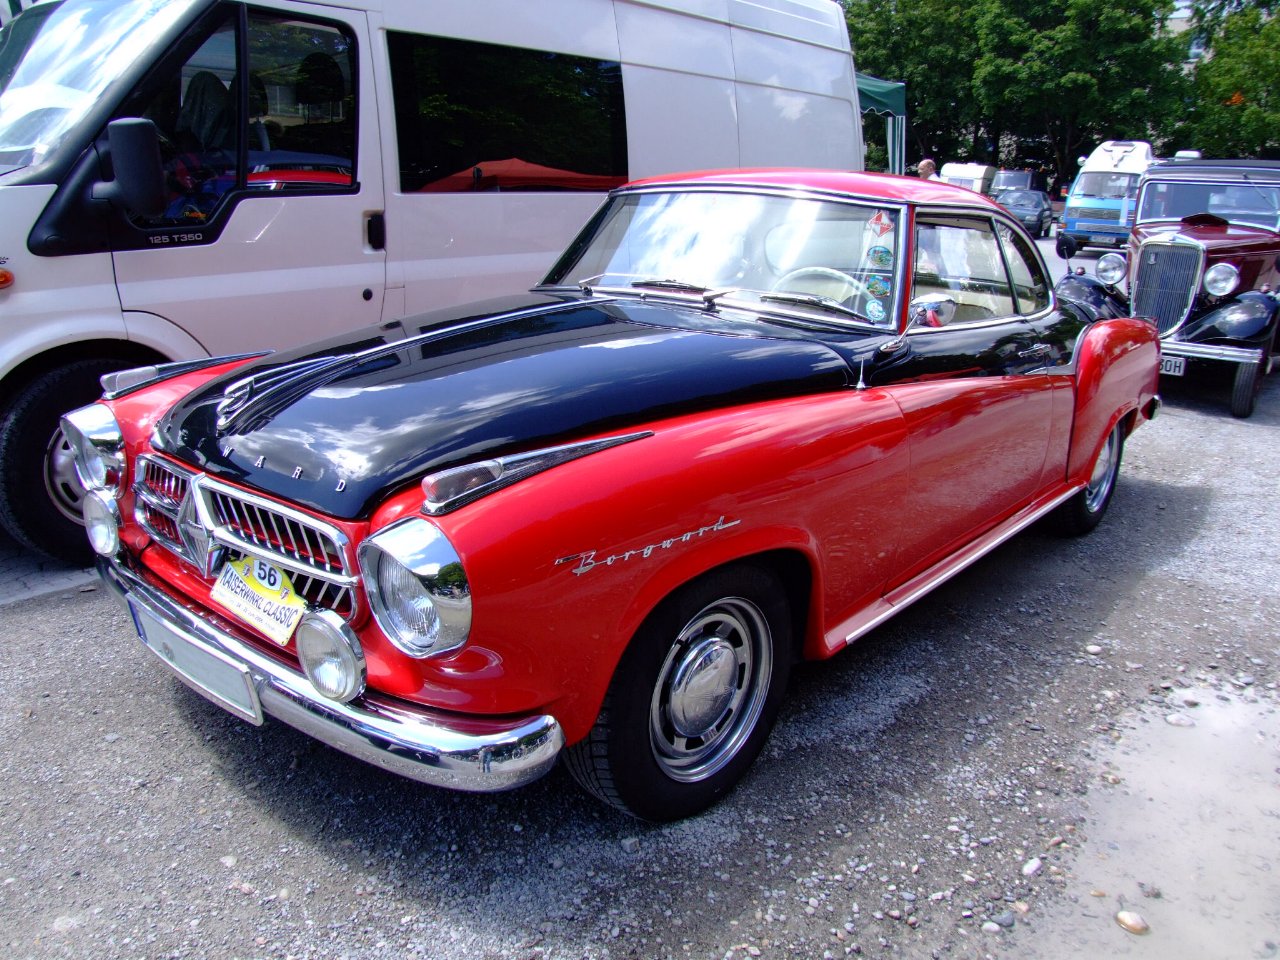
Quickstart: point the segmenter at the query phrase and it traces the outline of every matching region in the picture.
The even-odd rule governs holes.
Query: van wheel
[[[591,734],[566,752],[566,766],[584,789],[606,802],[640,819],[664,822],[691,816],[716,803],[742,778],[762,748],[777,715],[790,667],[790,607],[778,578],[760,568],[744,564],[712,572],[673,593],[641,626],[621,659]]]
[[[1108,436],[1096,460],[1088,482],[1085,487],[1056,509],[1052,516],[1059,533],[1069,536],[1078,536],[1090,532],[1099,524],[1113,496],[1122,458],[1124,436],[1122,423],[1118,423]]]
[[[1264,357],[1262,363],[1243,363],[1238,365],[1235,374],[1230,408],[1232,415],[1238,418],[1248,418],[1254,413],[1263,378],[1263,372],[1269,362],[1269,358]]]
[[[18,542],[52,559],[82,565],[90,563],[92,554],[80,517],[84,492],[76,478],[71,450],[58,423],[62,414],[96,400],[102,393],[98,377],[123,366],[119,361],[88,359],[59,366],[26,385],[0,412],[0,522]]]

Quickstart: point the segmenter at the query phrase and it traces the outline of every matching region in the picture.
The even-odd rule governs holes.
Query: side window
[[[955,301],[956,307],[951,315],[937,314],[940,322],[958,324],[1011,316],[1016,313],[1003,258],[997,238],[990,221],[964,218],[921,219],[917,221],[912,299],[927,295],[941,295]]]
[[[153,119],[159,131],[169,204],[160,218],[134,218],[140,227],[199,226],[214,216],[231,190],[341,189],[354,183],[355,132],[354,39],[336,26],[255,13],[248,18],[248,69],[240,63],[236,16],[232,12],[182,64],[146,87],[151,92],[142,102],[128,105],[124,113]]]
[[[1001,243],[1008,263],[1018,310],[1021,314],[1033,314],[1047,308],[1049,304],[1049,284],[1041,268],[1039,260],[1023,239],[1006,226],[1001,225],[998,229]]]
[[[461,192],[493,190],[557,191],[611,189],[627,180],[627,143],[620,64],[561,54],[431,36],[389,32],[388,40],[402,191]]]

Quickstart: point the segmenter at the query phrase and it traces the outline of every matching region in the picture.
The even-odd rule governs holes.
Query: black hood
[[[381,494],[443,467],[544,446],[675,415],[756,401],[839,389],[849,384],[849,367],[834,350],[815,341],[731,335],[696,329],[696,311],[638,302],[554,302],[544,299],[538,305],[445,323],[438,317],[389,325],[376,334],[265,357],[214,381],[180,401],[158,424],[158,447],[205,470],[340,518],[367,516]]]

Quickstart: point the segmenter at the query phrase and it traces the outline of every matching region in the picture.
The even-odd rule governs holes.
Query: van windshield
[[[1118,200],[1136,196],[1138,178],[1137,174],[1106,171],[1081,173],[1071,191],[1074,196]]]
[[[0,174],[44,161],[87,114],[121,73],[132,65],[199,0],[67,0],[63,3],[39,4],[0,29]]]

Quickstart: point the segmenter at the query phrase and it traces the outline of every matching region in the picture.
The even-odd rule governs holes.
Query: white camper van
[[[67,0],[37,4],[5,25],[0,39],[0,520],[16,538],[53,556],[72,557],[82,549],[78,487],[56,416],[97,396],[97,377],[109,369],[278,347],[459,302],[528,289],[613,186],[640,176],[696,168],[791,165],[862,169],[862,136],[852,60],[843,13],[833,0],[723,0],[712,6],[687,0],[328,0],[324,2],[197,0]]]

